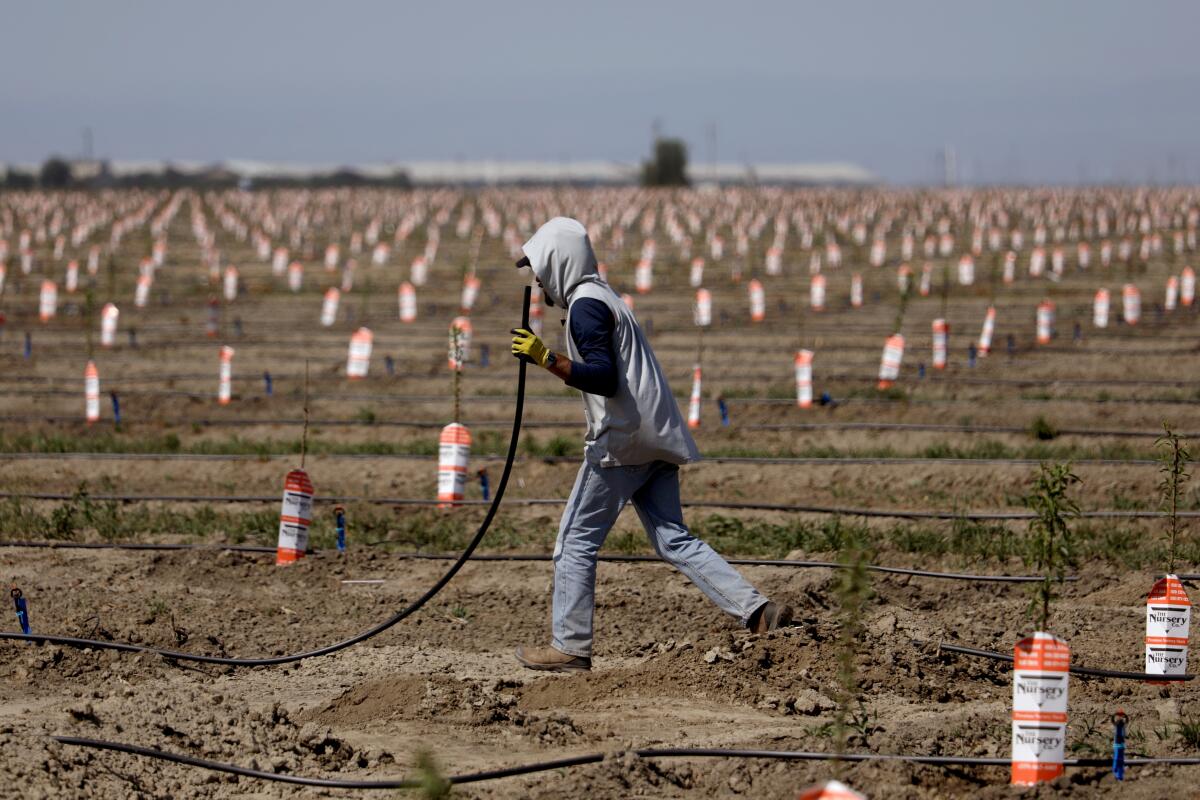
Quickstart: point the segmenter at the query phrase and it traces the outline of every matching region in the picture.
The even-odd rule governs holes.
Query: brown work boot
[[[793,616],[793,609],[785,604],[778,604],[772,601],[768,601],[753,613],[746,627],[753,633],[765,633],[791,624]]]
[[[591,667],[591,661],[590,657],[574,656],[563,653],[553,647],[533,647],[519,646],[515,652],[516,659],[527,668],[535,670],[557,672],[589,671]]]

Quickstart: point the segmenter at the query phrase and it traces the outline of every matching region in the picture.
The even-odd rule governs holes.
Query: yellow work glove
[[[524,357],[541,367],[546,367],[551,352],[539,337],[527,329],[518,328],[510,330],[513,335],[511,352],[514,356],[520,358]]]

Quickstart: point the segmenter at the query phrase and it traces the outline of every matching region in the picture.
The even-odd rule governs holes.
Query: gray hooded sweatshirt
[[[597,262],[585,227],[577,220],[557,216],[543,225],[522,248],[550,303],[568,309],[567,326],[570,330],[570,306],[576,301],[588,297],[607,305],[615,323],[613,346],[619,373],[619,387],[614,397],[583,393],[587,429],[585,454],[589,461],[604,466],[636,466],[659,460],[681,465],[701,458],[660,366],[634,315],[614,290],[598,275]],[[572,336],[566,335],[568,356],[573,360],[581,359]]]

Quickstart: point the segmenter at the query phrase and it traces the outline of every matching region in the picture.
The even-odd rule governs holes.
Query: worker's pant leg
[[[691,534],[683,522],[679,486],[678,466],[656,461],[646,480],[633,494],[632,502],[657,553],[687,576],[708,598],[724,611],[746,625],[754,612],[768,601],[711,547]]]
[[[597,554],[613,524],[645,473],[644,467],[620,467],[602,468],[584,460],[563,514],[554,553],[555,570],[552,621],[552,645],[561,652],[575,656],[590,657],[592,648],[596,562]]]

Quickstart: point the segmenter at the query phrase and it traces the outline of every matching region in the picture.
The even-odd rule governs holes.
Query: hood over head
[[[597,262],[585,226],[577,220],[565,217],[555,217],[541,226],[522,248],[536,277],[540,281],[548,303],[555,306],[567,307],[572,293],[578,285],[590,280],[599,281]]]

